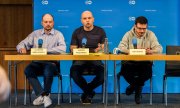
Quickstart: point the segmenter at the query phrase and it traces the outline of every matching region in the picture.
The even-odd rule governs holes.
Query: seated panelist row
[[[25,53],[33,47],[40,47],[47,48],[48,53],[66,53],[66,46],[63,34],[59,31],[53,28],[54,26],[54,19],[51,14],[47,13],[42,16],[42,21],[41,23],[43,27],[42,29],[36,30],[30,34],[23,40],[17,45],[17,51],[20,53]],[[83,90],[80,100],[83,104],[91,103],[95,93],[94,89],[103,84],[104,80],[104,64],[100,61],[81,61],[77,60],[72,62],[73,63],[70,69],[70,74],[73,79],[78,86]],[[44,104],[44,107],[48,107],[53,103],[50,97],[51,87],[54,73],[56,72],[59,67],[57,65],[57,61],[32,61],[25,69],[25,74],[35,92],[37,98],[33,101],[33,105],[39,105]],[[105,38],[107,38],[104,30],[100,27],[94,25],[94,19],[93,15],[91,11],[84,11],[81,15],[81,19],[82,26],[76,29],[72,34],[70,50],[72,52],[74,48],[80,48],[84,47],[89,48],[90,53],[97,52],[101,52],[104,47]],[[144,48],[147,54],[158,53],[162,53],[162,48],[153,32],[147,29],[148,25],[148,22],[146,18],[142,16],[137,17],[134,25],[131,30],[126,33],[123,38],[118,47],[121,51],[128,54],[130,49],[137,48]],[[135,100],[138,105],[141,101],[141,92],[145,81],[151,77],[152,73],[152,63],[148,61],[145,63],[141,61],[137,63],[133,61],[129,61],[125,63],[121,69],[123,75],[127,81],[130,85],[126,88],[126,94],[129,95],[135,91]],[[87,68],[94,67],[95,74],[95,78],[91,82],[87,83],[85,79],[81,76],[84,69],[89,69]],[[44,78],[44,86],[43,88],[37,78],[40,73]],[[129,67],[130,66],[135,69],[136,73],[129,76],[128,72],[130,72]],[[145,68],[141,68],[144,66],[148,67],[148,70],[145,70]],[[134,38],[136,39],[134,42]]]

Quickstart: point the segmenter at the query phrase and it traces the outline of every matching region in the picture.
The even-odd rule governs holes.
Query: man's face
[[[89,29],[90,28],[93,26],[94,20],[92,13],[88,11],[87,11],[83,13],[82,12],[81,21],[85,28]]]
[[[51,15],[48,14],[44,16],[42,20],[42,26],[44,27],[45,31],[49,31],[53,28],[54,24],[54,23],[53,19]]]
[[[147,24],[143,24],[137,23],[135,26],[135,32],[138,37],[142,37],[145,33],[147,28]]]

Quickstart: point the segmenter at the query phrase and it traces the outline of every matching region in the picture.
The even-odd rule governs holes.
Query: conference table
[[[105,81],[104,86],[105,94],[102,95],[105,96],[105,105],[107,105],[108,98],[107,94],[108,94],[107,88],[108,89],[107,85],[108,83],[108,73],[107,61],[110,60],[114,61],[114,89],[115,105],[117,100],[116,97],[116,61],[127,60],[144,61],[148,60],[155,61],[159,60],[164,61],[175,61],[180,60],[180,55],[167,55],[163,54],[145,55],[123,55],[105,54],[93,54],[93,53],[89,55],[73,55],[69,54],[53,55],[24,55],[20,54],[14,55],[5,55],[4,60],[7,60],[8,62],[8,71],[9,79],[11,79],[11,67],[14,66],[15,78],[15,105],[17,105],[17,69],[17,64],[23,61],[44,60],[65,60],[104,60],[105,65],[104,68],[105,68],[104,71],[105,71],[104,78]],[[10,105],[11,103],[11,96],[10,98]],[[152,101],[151,99],[151,103],[152,105]],[[15,63],[12,63],[13,62]]]
[[[28,55],[22,54],[10,55],[6,55],[4,56],[4,60],[8,61],[8,74],[10,81],[11,79],[11,75],[12,67],[14,67],[13,70],[14,68],[15,83],[15,87],[14,91],[15,97],[15,107],[17,104],[17,65],[22,62],[25,61],[31,61],[36,60],[40,61],[53,60],[61,60],[59,61],[66,60],[104,60],[104,72],[105,70],[104,79],[105,79],[104,88],[103,87],[104,91],[103,95],[105,99],[106,100],[102,100],[106,102],[104,103],[107,103],[106,94],[107,96],[107,82],[106,84],[107,80],[107,60],[109,60],[109,55],[100,53],[91,53],[88,55],[80,55],[64,54],[59,54],[51,55],[53,54],[47,55]],[[11,107],[11,95],[10,93],[9,104]],[[26,101],[24,98],[24,105],[26,105]]]

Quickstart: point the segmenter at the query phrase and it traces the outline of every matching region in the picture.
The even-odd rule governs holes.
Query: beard
[[[44,28],[46,31],[50,31],[52,28],[53,27],[47,26]]]
[[[88,23],[84,26],[87,28],[89,28],[93,26],[89,23]]]
[[[138,33],[140,37],[141,37],[146,33],[142,32],[140,32]]]

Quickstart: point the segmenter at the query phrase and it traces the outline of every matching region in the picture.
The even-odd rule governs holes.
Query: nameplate
[[[130,53],[128,54],[133,55],[146,55],[146,50],[144,49],[130,49]]]
[[[73,49],[73,55],[89,55],[89,48],[76,48],[78,49]]]
[[[43,48],[31,48],[31,55],[47,55],[47,49]]]

